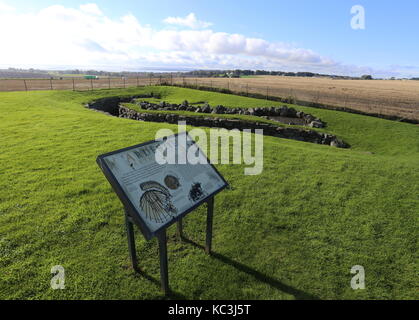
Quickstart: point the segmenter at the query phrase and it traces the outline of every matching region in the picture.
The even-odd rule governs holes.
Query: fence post
[[[139,77],[137,75],[137,87],[139,87]]]
[[[126,88],[125,79],[125,77],[123,77],[123,84],[124,88]]]
[[[152,85],[152,81],[151,78],[152,80],[152,75],[150,73],[149,78],[149,83],[150,87]]]
[[[267,89],[266,94],[266,100],[270,100],[268,99],[269,97],[269,88],[267,85],[267,87],[266,91]]]
[[[50,89],[53,90],[52,82],[52,78],[50,78]]]
[[[74,76],[72,79],[72,90],[75,91],[75,85]]]
[[[198,81],[196,77],[195,81],[195,85],[197,89],[198,87]]]
[[[183,86],[185,87],[186,86],[185,77],[183,77]]]
[[[249,91],[248,82],[246,85],[246,89],[247,97],[249,95]]]
[[[230,90],[230,83],[228,79],[227,84],[227,89]]]
[[[162,77],[160,74],[159,81],[159,85],[163,84],[162,83]]]
[[[25,91],[28,91],[26,81],[24,78],[23,80],[25,88]]]
[[[108,78],[108,88],[111,89],[111,79],[109,75]]]
[[[320,92],[318,89],[316,99],[315,98],[315,103],[319,103],[320,96]]]
[[[170,82],[172,86],[173,84],[173,76],[171,72],[170,74]]]

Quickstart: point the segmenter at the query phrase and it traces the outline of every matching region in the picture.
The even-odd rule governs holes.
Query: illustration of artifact
[[[201,183],[197,182],[199,183],[193,183],[189,192],[189,196],[188,196],[190,201],[195,202],[203,197],[204,197],[205,194],[203,190],[202,191]]]
[[[173,215],[177,213],[177,210],[174,206],[171,201],[172,196],[170,194],[168,189],[157,182],[153,181],[149,181],[140,184],[141,190],[145,191],[141,197],[139,202],[141,210],[146,214],[146,218],[155,222],[160,223],[167,221],[175,216]]]
[[[166,186],[170,189],[175,190],[179,188],[180,187],[180,183],[178,178],[172,175],[168,175],[164,178],[164,182]]]

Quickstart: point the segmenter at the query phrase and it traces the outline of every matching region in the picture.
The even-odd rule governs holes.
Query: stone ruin
[[[295,127],[286,127],[274,124],[254,121],[250,119],[248,120],[200,115],[198,113],[211,114],[234,114],[251,115],[263,117],[282,117],[299,119],[303,119],[307,126],[313,127],[317,126],[322,127],[326,125],[321,120],[310,115],[286,106],[266,108],[228,108],[220,105],[213,107],[205,103],[201,106],[192,106],[186,100],[181,104],[172,104],[164,102],[158,104],[142,101],[137,103],[143,110],[166,111],[187,111],[197,113],[197,115],[186,115],[163,113],[149,113],[134,110],[121,104],[125,102],[136,103],[136,99],[141,98],[148,98],[148,96],[134,96],[132,97],[116,97],[102,98],[86,104],[87,108],[94,109],[109,115],[141,121],[162,122],[176,124],[180,121],[185,121],[189,125],[196,126],[225,128],[229,130],[234,129],[249,129],[253,130],[258,129],[263,129],[264,135],[307,142],[332,146],[339,148],[350,148],[348,144],[339,139],[334,135],[313,130]]]
[[[288,124],[292,118],[301,119],[301,125],[304,125],[315,128],[323,128],[327,125],[323,121],[309,114],[307,114],[301,111],[297,111],[293,108],[284,105],[280,107],[267,107],[245,108],[238,107],[232,108],[226,107],[222,105],[218,105],[212,108],[208,103],[205,103],[201,106],[194,106],[189,104],[186,99],[182,104],[171,104],[163,101],[158,104],[152,103],[145,101],[141,101],[137,103],[143,110],[170,111],[186,111],[200,113],[222,114],[258,116],[268,119]]]

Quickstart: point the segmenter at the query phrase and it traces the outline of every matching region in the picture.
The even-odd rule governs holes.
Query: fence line
[[[53,79],[0,79],[0,91],[21,91],[44,90],[71,90],[76,91],[119,88],[136,87],[156,85],[173,85],[189,87],[205,87],[222,89],[226,89],[235,93],[243,93],[248,96],[251,94],[257,94],[268,99],[271,96],[285,98],[291,101],[303,101],[340,107],[345,107],[367,112],[372,112],[380,114],[395,115],[405,118],[419,119],[418,111],[419,109],[419,104],[414,105],[397,100],[395,98],[379,101],[368,98],[346,94],[342,97],[332,93],[328,94],[319,90],[311,92],[308,90],[293,88],[281,88],[260,83],[250,83],[243,79],[239,79],[174,77],[173,75],[163,78],[161,75],[157,77],[131,77],[91,79],[75,78]]]
[[[134,77],[135,78],[111,78],[89,79],[74,78],[56,79],[0,79],[0,91],[23,91],[46,90],[71,90],[75,91],[118,88],[137,87],[148,85],[155,85],[165,81],[158,79]]]

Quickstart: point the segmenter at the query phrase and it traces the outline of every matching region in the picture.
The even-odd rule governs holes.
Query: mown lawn
[[[204,299],[417,299],[418,266],[417,261],[417,216],[419,209],[419,126],[333,111],[296,107],[327,122],[326,131],[337,135],[352,146],[350,150],[270,137],[264,137],[264,172],[258,176],[244,176],[245,165],[216,165],[233,188],[217,195],[214,221],[213,256],[208,256],[195,244],[178,242],[174,227],[168,230],[168,244],[170,284],[175,298]],[[122,206],[95,162],[97,155],[153,139],[157,130],[165,127],[177,130],[176,126],[160,123],[140,122],[112,117],[84,108],[83,104],[98,97],[136,94],[147,91],[160,92],[164,101],[179,103],[186,99],[191,102],[207,101],[212,105],[252,107],[279,105],[273,102],[173,87],[151,87],[87,92],[53,91],[0,93],[0,299],[161,299],[157,241],[146,242],[137,231],[137,248],[140,264],[147,277],[133,274],[128,254]],[[186,236],[197,244],[204,244],[206,211],[204,206],[186,217],[184,225]],[[351,268],[354,264],[364,266],[366,274],[366,289],[354,291],[350,288]],[[62,265],[66,272],[65,290],[50,289],[50,268],[55,265]]]

